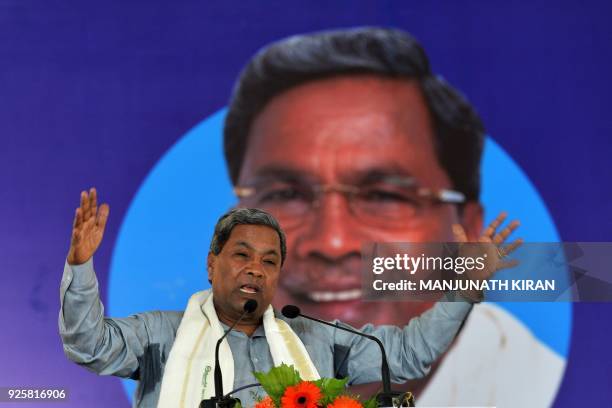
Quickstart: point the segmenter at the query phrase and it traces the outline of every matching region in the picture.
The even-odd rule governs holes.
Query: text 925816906
[[[68,396],[67,390],[63,388],[41,387],[0,387],[0,402],[39,401],[63,401],[67,400]]]

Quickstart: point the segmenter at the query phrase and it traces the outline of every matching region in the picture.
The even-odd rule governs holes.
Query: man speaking
[[[276,219],[262,210],[246,208],[234,209],[223,215],[216,224],[207,260],[208,277],[213,289],[194,293],[184,312],[144,312],[125,318],[106,318],[99,294],[92,258],[102,240],[110,208],[106,203],[98,207],[96,190],[92,188],[89,192],[82,191],[80,206],[76,209],[70,245],[60,289],[61,304],[59,328],[66,355],[73,361],[101,375],[114,375],[140,381],[133,405],[140,407],[198,407],[201,401],[215,395],[215,346],[226,330],[244,316],[220,345],[220,361],[223,393],[256,382],[252,371],[265,371],[283,363],[295,366],[305,380],[334,376],[337,370],[336,363],[346,355],[336,355],[339,349],[352,350],[345,369],[351,385],[380,380],[380,351],[375,343],[360,336],[302,318],[287,320],[277,315],[271,306],[287,250],[285,236]],[[419,317],[411,319],[405,327],[365,325],[361,330],[380,339],[387,350],[392,381],[401,382],[425,375],[431,365],[449,346],[481,293],[460,293],[458,302],[440,302]],[[485,231],[480,240],[501,245],[516,227],[516,222],[498,232],[502,218],[498,218]],[[235,396],[241,399],[243,406],[253,406],[256,396],[250,389],[238,392]],[[254,299],[258,306],[250,313],[244,315],[245,303]],[[505,247],[506,253],[517,246],[516,242]],[[495,268],[491,268],[486,277],[490,277]]]

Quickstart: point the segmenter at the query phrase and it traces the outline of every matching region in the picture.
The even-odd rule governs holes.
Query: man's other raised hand
[[[70,265],[76,265],[85,263],[91,258],[101,243],[109,213],[109,205],[103,204],[98,207],[97,200],[97,192],[95,188],[91,188],[88,192],[82,190],[80,198],[80,205],[76,210],[73,224],[71,241],[67,261]]]

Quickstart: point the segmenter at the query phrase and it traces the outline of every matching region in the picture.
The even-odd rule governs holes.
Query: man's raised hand
[[[494,273],[502,269],[511,268],[519,264],[517,260],[507,260],[504,258],[510,254],[523,244],[521,237],[506,245],[507,238],[520,226],[519,220],[515,220],[509,223],[505,228],[499,229],[507,217],[506,213],[502,212],[495,218],[483,232],[476,243],[468,243],[468,239],[461,225],[457,224],[453,225],[453,231],[456,240],[459,244],[458,256],[475,258],[484,254],[487,258],[486,266],[480,270],[476,268],[466,272],[461,278],[479,281],[490,279]],[[476,290],[460,291],[464,297],[472,301],[478,302],[483,300],[484,292]]]
[[[95,188],[91,188],[89,192],[81,191],[80,205],[76,210],[73,225],[71,241],[67,261],[70,265],[76,265],[85,263],[91,258],[101,243],[109,213],[109,207],[106,203],[98,207],[97,202],[97,193]]]

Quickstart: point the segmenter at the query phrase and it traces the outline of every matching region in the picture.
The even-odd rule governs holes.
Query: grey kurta
[[[104,308],[101,302],[92,259],[83,265],[73,266],[65,264],[60,291],[61,308],[59,316],[59,329],[65,353],[71,360],[101,375],[111,375],[138,380],[139,384],[132,403],[136,407],[156,407],[165,366],[184,312],[160,311],[140,313],[124,318],[104,318]],[[416,318],[411,319],[405,327],[364,325],[361,331],[377,336],[383,343],[388,355],[392,381],[400,383],[409,379],[421,377],[427,373],[432,362],[448,348],[472,307],[469,302],[438,302],[433,308]],[[380,380],[380,350],[373,341],[302,318],[287,321],[304,344],[321,377],[332,377],[336,374],[348,377],[351,385]],[[269,371],[273,363],[263,328],[259,327],[251,338],[240,332],[233,332],[227,337],[234,359],[235,369],[234,388],[256,382],[251,371]],[[254,388],[237,394],[246,407],[254,405],[253,391],[263,396],[262,388]]]

